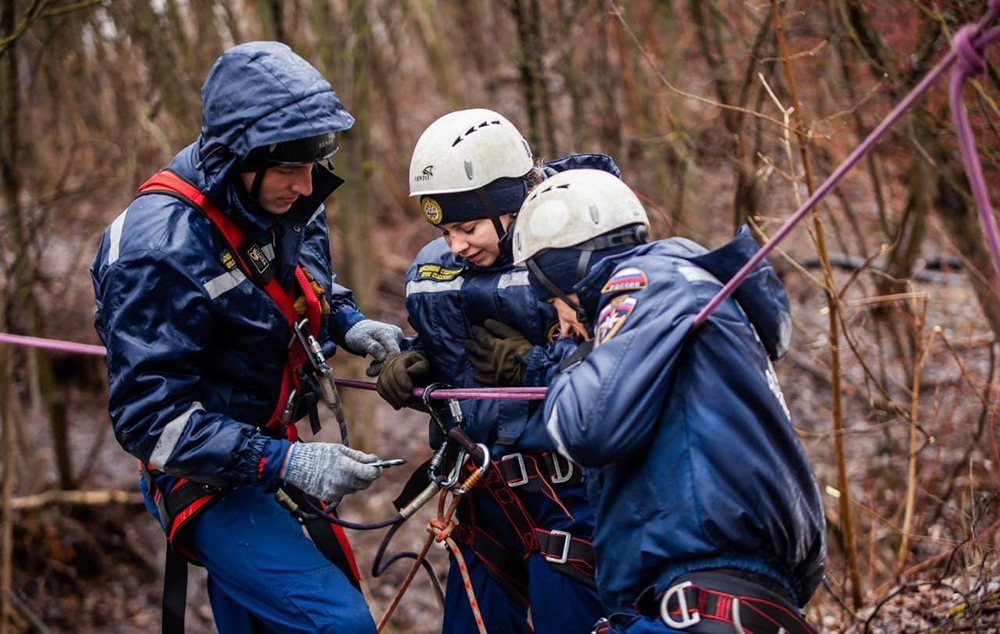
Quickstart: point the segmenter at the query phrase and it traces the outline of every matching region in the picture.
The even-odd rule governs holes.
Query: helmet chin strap
[[[506,234],[506,230],[501,222],[500,217],[490,196],[485,191],[483,187],[480,187],[475,190],[476,194],[480,201],[486,208],[487,214],[493,225],[499,241],[503,240]]]
[[[648,241],[648,229],[643,225],[631,225],[596,237],[577,245],[572,248],[580,252],[575,270],[575,279],[577,283],[586,276],[593,252],[629,244],[642,244]],[[589,327],[589,321],[585,312],[578,302],[574,301],[548,278],[542,271],[533,258],[529,258],[526,262],[527,267],[545,288],[575,311],[578,320],[585,328]]]
[[[261,166],[256,172],[253,179],[250,191],[250,195],[251,199],[260,204],[259,196],[265,174],[268,168],[265,166]]]
[[[549,292],[562,301],[568,306],[575,311],[577,319],[584,328],[589,328],[589,321],[586,313],[577,301],[575,301],[554,284],[542,271],[533,258],[526,260],[526,265],[529,270]]]

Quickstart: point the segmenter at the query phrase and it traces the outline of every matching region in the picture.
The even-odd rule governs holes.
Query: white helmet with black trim
[[[560,173],[542,182],[529,195],[519,213],[513,239],[513,253],[515,264],[522,265],[529,259],[547,249],[575,247],[621,228],[640,226],[648,233],[649,222],[646,212],[635,194],[623,181],[606,171],[591,169],[575,169]]]
[[[469,109],[449,113],[439,118],[426,129],[418,140],[412,155],[409,173],[410,197],[468,191],[483,187],[499,178],[525,176],[533,167],[533,158],[528,144],[514,125],[499,113],[486,109]]]
[[[576,169],[560,173],[542,182],[529,195],[522,206],[513,233],[513,257],[515,264],[527,266],[530,274],[540,286],[536,291],[541,299],[546,295],[559,298],[576,312],[578,320],[585,325],[589,322],[586,313],[570,295],[575,284],[585,277],[593,254],[600,250],[648,242],[649,221],[645,211],[634,192],[616,176],[602,170]],[[558,265],[548,256],[547,251],[560,258]],[[538,260],[550,260],[547,264]]]

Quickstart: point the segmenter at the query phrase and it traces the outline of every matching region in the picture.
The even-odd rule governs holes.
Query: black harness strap
[[[168,544],[166,552],[164,584],[162,602],[162,627],[164,633],[182,633],[186,630],[184,624],[185,618],[187,581],[188,575],[188,559]]]
[[[156,487],[152,469],[140,461],[140,471],[149,491],[154,497],[160,518],[167,536],[167,540],[162,601],[162,631],[166,634],[184,634],[188,564],[200,565],[194,557],[184,549],[182,538],[195,519],[219,499],[226,490],[205,486],[186,479],[180,480],[170,491],[164,494]]]
[[[635,608],[638,613],[648,617],[663,620],[666,624],[689,623],[682,630],[698,634],[732,634],[737,619],[744,631],[756,634],[776,634],[783,631],[789,634],[816,634],[815,630],[807,623],[783,591],[778,592],[776,583],[764,577],[741,571],[720,569],[686,573],[674,580],[669,588],[659,590],[652,586],[646,589],[636,601]]]
[[[519,458],[499,461],[497,469],[490,469],[483,481],[484,486],[500,506],[521,539],[525,553],[541,553],[554,569],[592,587],[596,587],[594,579],[594,556],[592,543],[587,540],[573,537],[565,531],[551,531],[539,528],[520,500],[516,491],[519,487],[544,494],[562,507],[554,487],[577,484],[583,479],[578,470],[574,471],[572,464],[554,453],[537,454],[514,454]]]
[[[573,537],[568,533],[561,531],[550,531],[536,527],[535,533],[539,546],[539,551],[555,569],[583,584],[596,589],[596,584],[594,576],[595,568],[595,557],[592,543],[584,539]]]
[[[479,527],[469,524],[458,524],[453,530],[451,535],[457,544],[466,549],[471,550],[478,560],[483,563],[490,578],[500,586],[509,597],[525,609],[529,607],[528,594],[528,572],[524,557],[500,544]]]

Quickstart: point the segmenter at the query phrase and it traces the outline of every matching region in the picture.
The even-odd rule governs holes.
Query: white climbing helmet
[[[418,140],[412,155],[409,173],[410,196],[452,193],[477,189],[503,177],[522,177],[533,167],[533,161],[529,145],[513,124],[499,113],[485,109],[470,109],[453,112],[440,117],[425,130]]]
[[[565,171],[545,180],[532,190],[519,212],[513,235],[513,255],[515,264],[521,265],[544,250],[577,246],[617,229],[635,225],[638,231],[648,234],[649,222],[645,210],[633,191],[621,180],[608,172],[592,169],[574,169]]]

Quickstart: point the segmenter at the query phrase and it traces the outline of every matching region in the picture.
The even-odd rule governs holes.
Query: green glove
[[[394,355],[384,362],[376,383],[376,388],[379,395],[397,410],[407,406],[412,402],[412,391],[417,383],[421,383],[431,369],[428,359],[420,353],[415,351],[409,351]]]
[[[473,339],[465,340],[464,345],[469,354],[469,359],[475,370],[474,377],[478,382],[490,385],[518,386],[522,384],[527,357],[533,348],[533,344],[517,330],[498,321],[490,319],[485,322],[485,327],[473,326]]]

